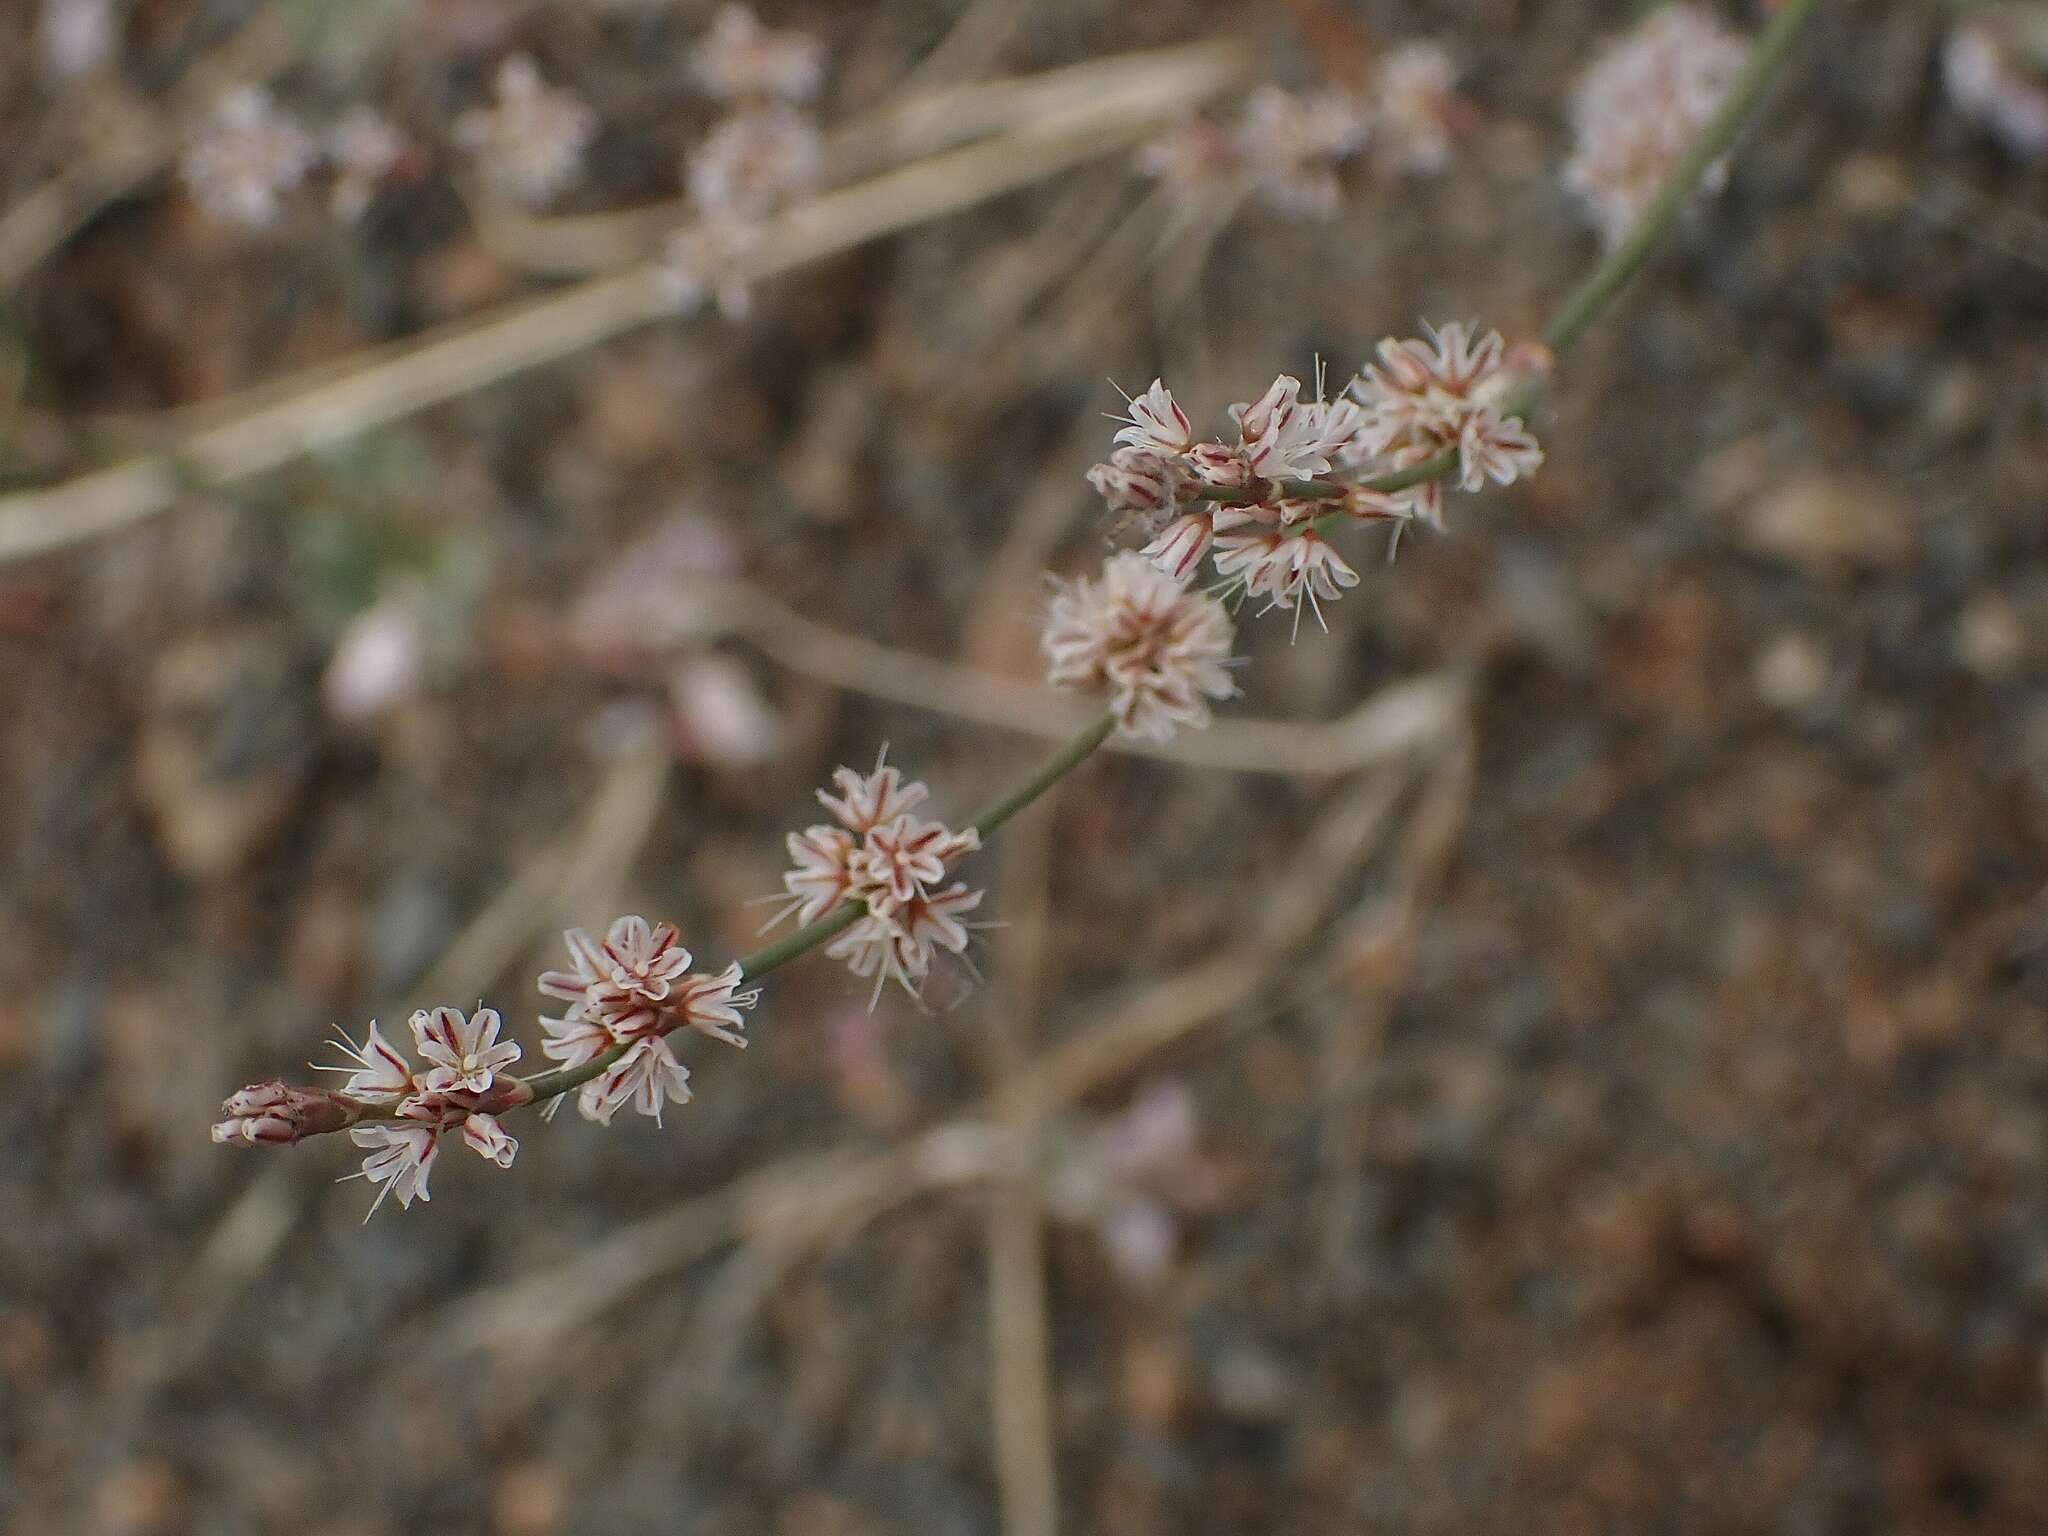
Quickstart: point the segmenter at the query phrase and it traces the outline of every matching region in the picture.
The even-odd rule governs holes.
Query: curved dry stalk
[[[743,640],[783,666],[843,690],[973,723],[1048,739],[1066,738],[1095,711],[1091,707],[1032,683],[967,668],[879,644],[809,619],[744,584],[689,596],[695,639],[732,637]],[[1465,715],[1471,690],[1463,671],[1447,671],[1391,685],[1333,720],[1313,723],[1226,717],[1160,745],[1115,737],[1106,750],[1191,766],[1285,776],[1337,776],[1398,758],[1438,742]]]
[[[276,7],[260,7],[239,30],[186,73],[163,111],[137,103],[127,115],[111,113],[105,100],[93,104],[98,136],[90,149],[0,215],[0,295],[8,292],[103,208],[159,171],[186,141],[190,123],[213,106],[219,94],[233,85],[266,81],[282,71],[300,52],[303,29],[292,26]]]
[[[311,371],[310,382],[283,381],[260,390],[260,403],[189,437],[169,452],[141,456],[51,487],[0,497],[0,566],[112,533],[167,510],[190,485],[227,485],[279,467],[296,458],[674,314],[663,272],[652,262],[581,283],[562,293],[514,301],[484,316],[365,354],[358,366],[338,375],[333,363]],[[1124,93],[1099,86],[1090,99],[1019,126],[991,140],[935,156],[810,200],[773,220],[757,253],[736,267],[734,275],[747,282],[761,280],[1024,187],[1140,138],[1188,101],[1161,88],[1156,57]],[[1211,44],[1189,50],[1190,70],[1170,77],[1179,92],[1220,89],[1234,77],[1236,54]]]
[[[1214,41],[1091,60],[1026,77],[928,90],[895,102],[832,132],[827,138],[825,176],[828,185],[876,175],[891,167],[944,154],[1000,134],[1063,131],[1065,126],[1093,122],[1125,144],[1142,135],[1127,130],[1134,119],[1147,130],[1243,81],[1248,57],[1237,44]],[[535,215],[477,185],[458,183],[480,240],[500,261],[533,275],[577,278],[619,271],[654,256],[667,235],[691,223],[695,208],[686,196],[632,208],[577,215]]]

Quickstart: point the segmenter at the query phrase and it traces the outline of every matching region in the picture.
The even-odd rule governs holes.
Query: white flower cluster
[[[1180,727],[1205,728],[1210,722],[1209,701],[1229,698],[1236,689],[1227,669],[1235,635],[1228,614],[1216,599],[1190,590],[1139,554],[1127,552],[1111,557],[1098,580],[1082,579],[1056,588],[1042,637],[1050,681],[1055,687],[1105,691],[1123,736],[1163,743]]]
[[[347,1124],[355,1144],[370,1150],[358,1175],[380,1186],[372,1214],[389,1194],[403,1207],[431,1198],[427,1181],[443,1135],[456,1130],[467,1145],[500,1168],[511,1166],[518,1144],[500,1125],[498,1114],[525,1101],[526,1090],[504,1074],[522,1053],[517,1042],[499,1040],[501,1021],[495,1010],[484,1007],[469,1015],[451,1007],[417,1011],[410,1017],[416,1050],[428,1065],[422,1072],[383,1036],[374,1021],[360,1045],[343,1034],[336,1043],[346,1063],[319,1069],[347,1074],[338,1095],[273,1083],[257,1085],[232,1096],[223,1106],[224,1119],[213,1127],[213,1140],[251,1145],[284,1144]],[[360,1116],[364,1106],[386,1112],[367,1120]]]
[[[911,813],[929,798],[929,789],[879,758],[875,770],[864,775],[844,766],[834,772],[836,795],[820,789],[818,797],[837,823],[815,825],[786,838],[792,867],[784,876],[786,903],[769,925],[791,918],[809,925],[852,903],[860,903],[861,915],[829,944],[826,955],[844,961],[856,976],[875,978],[873,999],[891,977],[915,998],[938,950],[963,957],[970,937],[961,916],[979,907],[985,893],[958,881],[944,883],[953,863],[980,847],[980,835],[972,826],[958,831]]]
[[[579,928],[564,934],[573,969],[543,973],[538,982],[541,992],[572,1004],[560,1018],[542,1017],[543,1055],[567,1068],[578,1068],[624,1045],[626,1052],[578,1090],[578,1112],[604,1126],[627,1102],[659,1124],[664,1104],[689,1102],[688,1074],[668,1043],[668,1034],[683,1028],[744,1048],[742,1012],[758,1001],[758,989],[742,991],[743,973],[736,963],[714,976],[690,973],[692,958],[673,924],[653,925],[634,915],[616,920],[601,944]]]
[[[455,142],[475,156],[495,191],[517,201],[538,206],[556,196],[576,179],[599,124],[595,112],[572,92],[545,83],[533,58],[523,54],[504,59],[496,73],[494,103],[463,113],[454,124]]]
[[[1619,243],[1654,198],[1664,180],[1726,98],[1748,55],[1747,40],[1725,29],[1710,13],[1688,3],[1660,5],[1629,31],[1606,44],[1580,78],[1569,107],[1576,148],[1563,171],[1565,185],[1584,202],[1594,224],[1610,247]],[[1717,190],[1726,179],[1725,161],[1710,168],[1704,180],[1708,191]]]
[[[744,4],[723,6],[690,62],[704,92],[731,109],[684,159],[681,177],[697,216],[665,249],[664,269],[677,305],[687,309],[712,296],[728,316],[745,312],[748,295],[731,268],[757,246],[763,222],[793,199],[813,190],[822,175],[822,140],[805,107],[823,83],[823,45],[796,30],[768,30]],[[227,92],[181,155],[181,174],[197,199],[218,218],[253,228],[275,223],[287,195],[324,161],[333,171],[330,209],[341,220],[354,220],[366,210],[378,186],[407,162],[412,146],[392,124],[367,106],[355,105],[323,136],[317,138],[280,110],[262,87],[241,85]],[[532,207],[548,203],[576,183],[600,127],[597,112],[574,92],[547,82],[533,57],[519,53],[501,60],[492,80],[492,99],[457,116],[450,137],[474,159],[486,183],[500,196]]]
[[[1142,552],[1176,582],[1190,582],[1204,557],[1213,554],[1216,572],[1281,609],[1315,608],[1358,582],[1357,572],[1318,530],[1329,519],[1442,522],[1442,487],[1435,477],[1389,493],[1363,482],[1448,459],[1461,490],[1528,477],[1543,462],[1541,449],[1520,418],[1519,390],[1548,370],[1548,356],[1539,346],[1508,350],[1500,335],[1454,323],[1430,331],[1426,340],[1383,340],[1377,356],[1336,399],[1326,399],[1320,378],[1313,398],[1303,399],[1298,378],[1280,375],[1258,400],[1231,407],[1236,439],[1198,440],[1189,417],[1160,379],[1129,403],[1115,454],[1088,474],[1112,512],[1141,526],[1149,539]],[[1323,480],[1339,464],[1361,479]]]
[[[1187,118],[1136,152],[1135,167],[1189,200],[1249,193],[1291,217],[1332,218],[1343,204],[1343,166],[1363,154],[1385,176],[1430,176],[1448,169],[1457,137],[1471,118],[1471,108],[1455,93],[1456,65],[1447,51],[1433,42],[1414,42],[1384,54],[1361,92],[1329,87],[1298,93],[1267,85],[1251,93],[1236,124],[1225,127],[1195,116]]]
[[[794,30],[765,28],[747,6],[724,5],[693,58],[694,72],[706,93],[732,108],[686,157],[682,175],[696,218],[670,238],[663,252],[664,275],[674,304],[687,311],[712,298],[726,318],[739,318],[750,308],[750,294],[733,269],[759,246],[766,221],[790,202],[816,188],[823,171],[822,138],[806,106],[823,83],[823,48],[815,39]]]
[[[411,147],[398,129],[368,107],[354,106],[322,137],[317,139],[277,107],[269,92],[257,86],[239,86],[225,92],[191,137],[178,162],[179,174],[196,201],[217,219],[249,228],[264,228],[276,223],[286,199],[323,161],[332,173],[329,208],[337,219],[350,222],[365,212],[379,184],[401,167]]]

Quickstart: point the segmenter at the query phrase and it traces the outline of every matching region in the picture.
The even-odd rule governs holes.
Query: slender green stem
[[[1105,711],[1049,757],[1033,775],[989,805],[973,818],[969,825],[986,838],[1035,800],[1102,745],[1114,731],[1117,721],[1113,712]]]
[[[1703,128],[1698,138],[1672,169],[1630,231],[1551,317],[1543,336],[1554,352],[1563,353],[1583,335],[1645,261],[1709,168],[1729,151],[1731,144],[1786,61],[1799,32],[1818,4],[1818,0],[1786,0],[1760,35],[1727,98]]]
[[[1245,486],[1224,486],[1199,484],[1182,492],[1186,500],[1208,502],[1220,505],[1260,505],[1274,499],[1293,500],[1321,500],[1338,499],[1347,493],[1349,486],[1343,483],[1316,479],[1281,479],[1277,480],[1256,480]]]
[[[532,1093],[529,1105],[542,1103],[573,1090],[598,1077],[626,1055],[635,1042],[623,1041],[579,1066],[558,1068],[525,1080],[525,1085]]]

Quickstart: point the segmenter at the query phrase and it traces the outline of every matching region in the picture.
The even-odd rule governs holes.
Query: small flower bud
[[[1086,476],[1112,513],[1142,522],[1148,532],[1173,513],[1176,500],[1177,467],[1169,458],[1150,449],[1127,447],[1116,449],[1108,462],[1095,465]]]
[[[308,1136],[339,1131],[356,1119],[357,1109],[345,1099],[324,1090],[301,1088],[275,1080],[247,1086],[228,1098],[221,1107],[222,1120],[210,1129],[214,1143],[254,1146],[290,1145]]]

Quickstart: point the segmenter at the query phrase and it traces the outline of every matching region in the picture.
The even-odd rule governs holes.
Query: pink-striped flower
[[[1185,585],[1192,579],[1213,541],[1214,513],[1205,509],[1186,514],[1176,519],[1142,548],[1142,555],[1178,583]]]
[[[856,977],[875,976],[877,991],[891,977],[914,996],[930,970],[935,950],[963,956],[971,938],[960,917],[978,908],[986,893],[957,881],[946,889],[926,892],[887,917],[868,912],[827,946],[826,957],[842,960]]]
[[[665,1104],[685,1105],[691,1100],[687,1070],[676,1058],[666,1038],[651,1035],[637,1040],[623,1057],[579,1090],[578,1111],[586,1118],[608,1127],[618,1110],[630,1103],[638,1112],[660,1123]]]
[[[420,1083],[429,1093],[487,1093],[497,1076],[521,1056],[521,1047],[513,1040],[499,1041],[501,1021],[497,1011],[482,1006],[471,1016],[449,1006],[415,1012],[410,1019],[418,1052],[431,1066]]]
[[[687,974],[693,958],[679,943],[679,932],[673,924],[650,925],[645,919],[633,915],[615,920],[601,945],[581,928],[564,933],[574,970],[544,972],[537,983],[542,993],[576,1003],[616,1034],[640,1032],[668,1006],[677,983]]]
[[[395,1197],[403,1210],[416,1198],[423,1202],[432,1199],[427,1182],[437,1153],[440,1131],[434,1127],[404,1122],[377,1121],[352,1126],[350,1136],[357,1146],[369,1149],[360,1172],[348,1178],[363,1178],[380,1187],[364,1222],[375,1214],[387,1196]]]
[[[1041,640],[1054,687],[1105,691],[1122,735],[1162,743],[1182,726],[1199,729],[1210,723],[1210,700],[1227,698],[1236,691],[1228,667],[1234,636],[1230,618],[1216,599],[1188,589],[1144,555],[1127,552],[1110,557],[1097,581],[1084,578],[1056,587]]]
[[[1188,471],[1178,459],[1147,448],[1126,446],[1117,448],[1107,462],[1093,466],[1086,477],[1112,514],[1144,529],[1149,537],[1173,516]]]
[[[344,1032],[337,1030],[336,1048],[346,1060],[342,1066],[315,1064],[318,1070],[348,1073],[340,1091],[348,1096],[374,1104],[394,1104],[416,1092],[415,1072],[408,1059],[383,1037],[374,1019],[369,1026],[365,1042],[359,1045]]]
[[[1215,567],[1220,574],[1241,578],[1248,596],[1267,598],[1267,608],[1296,609],[1299,623],[1299,606],[1307,606],[1321,622],[1320,603],[1334,600],[1359,582],[1359,575],[1330,543],[1308,528],[1294,533],[1244,516],[1219,515],[1219,528],[1230,529],[1217,535]]]
[[[1156,378],[1142,395],[1127,398],[1127,416],[1118,419],[1126,423],[1115,435],[1115,442],[1168,457],[1185,453],[1194,443],[1193,427],[1187,413],[1178,404],[1161,379]]]
[[[501,1169],[510,1167],[518,1150],[518,1142],[505,1131],[496,1116],[483,1113],[471,1113],[463,1120],[461,1129],[465,1144]]]

